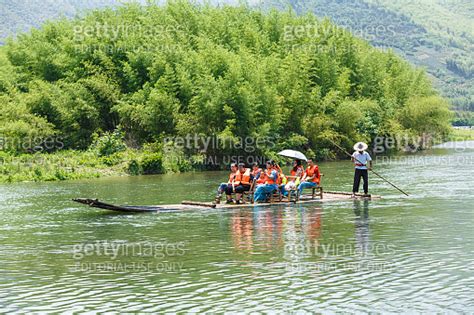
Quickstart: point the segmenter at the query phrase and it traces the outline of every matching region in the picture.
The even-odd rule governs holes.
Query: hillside
[[[439,79],[438,85],[445,94],[451,98],[459,110],[467,110],[474,111],[474,2],[469,0],[448,1],[444,0],[400,0],[396,1],[386,0],[367,0],[373,3],[384,6],[407,16],[416,23],[423,26],[428,32],[429,38],[434,45],[434,51],[427,50],[426,54],[442,63],[444,67],[439,72],[428,70]],[[422,60],[420,64],[425,65],[430,69],[434,69],[429,60],[425,64]],[[422,46],[418,51],[424,53]]]
[[[444,0],[402,0],[398,1],[380,0],[300,0],[288,2],[284,0],[249,1],[255,5],[259,5],[267,9],[273,7],[285,9],[289,6],[301,14],[312,12],[320,17],[328,17],[336,23],[351,31],[356,35],[369,41],[372,45],[384,49],[392,49],[415,65],[425,68],[432,79],[436,88],[451,101],[458,113],[458,123],[473,122],[474,102],[474,70],[473,59],[474,2],[467,0],[448,1]],[[6,36],[37,27],[46,20],[53,19],[63,16],[70,17],[89,9],[107,6],[115,6],[120,3],[133,2],[126,0],[35,0],[31,1],[22,0],[18,1],[4,1],[0,3],[0,44]],[[229,3],[236,3],[236,1],[219,1]]]
[[[424,72],[414,68],[393,53],[380,51],[327,21],[318,20],[314,15],[298,16],[291,12],[260,12],[244,7],[223,6],[218,8],[179,2],[160,6],[153,5],[142,7],[134,5],[94,12],[82,18],[49,23],[28,35],[22,36],[0,49],[0,101],[2,108],[0,119],[0,133],[13,143],[23,143],[22,139],[60,137],[66,149],[87,149],[95,141],[96,135],[107,131],[123,133],[131,145],[141,146],[153,143],[157,151],[162,152],[164,139],[194,135],[219,138],[236,146],[215,147],[206,153],[220,157],[242,153],[242,139],[265,139],[254,151],[244,151],[250,155],[274,156],[275,151],[288,147],[299,148],[311,156],[326,158],[333,157],[331,140],[348,147],[355,141],[371,142],[376,135],[406,134],[414,137],[443,136],[448,132],[450,115],[446,102],[438,96]],[[175,148],[184,154],[193,155],[203,152],[196,146]],[[300,32],[306,25],[313,25],[312,33]],[[12,147],[12,151],[29,149]]]
[[[443,95],[449,98],[458,112],[458,117],[465,117],[464,124],[470,119],[470,124],[474,123],[474,66],[473,62],[474,40],[473,34],[474,8],[474,2],[465,0],[454,1],[436,0],[405,0],[401,1],[381,0],[314,0],[290,1],[270,0],[261,5],[267,9],[273,7],[284,9],[289,6],[300,14],[311,12],[320,17],[327,17],[337,24],[346,28],[356,35],[367,40],[373,45],[382,49],[392,49],[398,54],[417,66],[425,68],[432,79],[437,89],[441,91]]]

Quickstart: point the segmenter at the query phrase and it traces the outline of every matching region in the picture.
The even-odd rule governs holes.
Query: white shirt
[[[372,160],[371,156],[365,151],[361,154],[357,151],[355,151],[352,155],[352,157],[356,160],[354,161],[355,167],[356,169],[367,170],[367,163]],[[359,164],[364,164],[361,166],[357,164]]]

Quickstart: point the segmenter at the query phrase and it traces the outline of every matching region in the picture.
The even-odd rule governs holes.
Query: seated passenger
[[[259,179],[262,172],[262,170],[257,162],[254,162],[252,166],[252,170],[251,173],[253,177],[253,179],[257,180]]]
[[[273,168],[277,173],[278,176],[277,179],[276,183],[279,187],[282,184],[284,179],[286,180],[285,176],[281,168],[278,164],[273,161],[272,162]]]
[[[299,193],[301,196],[303,189],[308,188],[318,187],[320,182],[320,177],[321,177],[318,166],[310,159],[308,161],[308,166],[301,180],[301,182],[298,188]]]
[[[230,167],[231,167],[231,172],[229,176],[229,179],[227,183],[222,183],[220,184],[217,192],[216,201],[217,203],[220,202],[220,199],[223,193],[226,193],[227,197],[227,202],[231,204],[232,200],[231,194],[227,194],[228,191],[232,192],[233,190],[234,183],[237,172],[237,165],[236,163],[232,163]]]
[[[277,175],[278,175],[276,183],[280,190],[283,195],[286,193],[285,188],[284,188],[287,183],[287,178],[284,174],[281,168],[277,163],[273,162],[273,167],[276,172],[277,170]]]
[[[258,185],[257,186],[254,195],[254,201],[259,202],[263,202],[267,200],[269,194],[273,193],[278,187],[276,183],[278,179],[278,174],[274,167],[274,162],[269,160],[266,164],[266,169],[261,175],[259,180],[264,182]]]
[[[244,203],[242,199],[243,192],[251,190],[250,189],[252,178],[253,178],[251,173],[250,168],[245,168],[245,164],[243,163],[239,163],[238,166],[238,171],[237,171],[234,183],[235,187],[234,191],[236,194],[236,202],[237,204]]]
[[[304,169],[302,165],[301,164],[301,160],[295,160],[293,164],[293,167],[290,172],[290,176],[287,176],[288,181],[284,187],[282,189],[283,195],[286,196],[288,195],[288,191],[296,189],[300,183],[302,177],[304,173]]]

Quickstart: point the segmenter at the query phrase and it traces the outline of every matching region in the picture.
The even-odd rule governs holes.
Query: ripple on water
[[[118,202],[151,203],[150,192],[159,193],[163,179],[135,179],[129,182],[125,179],[90,182],[83,182],[0,187],[1,216],[0,222],[0,300],[4,311],[37,312],[141,312],[241,312],[247,310],[293,312],[299,311],[342,312],[466,312],[473,311],[474,251],[472,196],[468,194],[472,186],[472,178],[466,178],[467,171],[456,167],[450,168],[451,179],[438,176],[438,165],[428,163],[424,169],[391,165],[381,169],[385,176],[399,179],[400,185],[410,188],[410,198],[402,198],[389,186],[374,178],[372,188],[385,198],[376,202],[334,202],[310,206],[215,210],[136,215],[96,211],[71,204],[70,199],[79,195],[103,194]],[[118,244],[184,244],[185,251],[183,255],[172,254],[156,257],[121,255],[114,259],[103,254],[94,254],[78,262],[133,263],[149,262],[182,267],[169,270],[153,268],[136,271],[85,269],[75,269],[74,246],[106,241]],[[182,195],[198,196],[208,189],[209,179],[194,174],[182,183],[172,183],[173,190],[183,185]],[[337,164],[322,165],[326,174],[340,174],[328,184],[348,188],[346,172]],[[322,245],[332,249],[328,254],[322,251]],[[190,178],[201,184],[195,186]]]

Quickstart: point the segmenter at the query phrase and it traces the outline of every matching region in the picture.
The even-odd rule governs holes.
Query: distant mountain
[[[259,4],[266,9],[273,7],[284,9],[290,7],[300,14],[311,12],[320,17],[326,17],[349,30],[356,35],[367,40],[373,45],[382,49],[391,49],[417,66],[425,68],[442,94],[451,100],[458,112],[459,118],[473,116],[474,106],[474,0],[458,0],[454,1],[440,0],[324,0],[270,0]]]
[[[125,0],[0,0],[0,45],[6,37],[18,34],[18,33],[27,31],[32,27],[38,27],[47,20],[56,19],[62,17],[72,17],[87,10],[109,6],[115,6],[125,2],[133,2]]]
[[[366,0],[376,6],[382,6],[391,10],[407,16],[414,24],[421,25],[427,30],[426,38],[428,39],[427,45],[423,45],[414,50],[414,57],[407,56],[411,61],[428,68],[428,72],[439,79],[438,85],[448,97],[452,99],[459,109],[464,109],[474,111],[474,0],[396,0]]]

